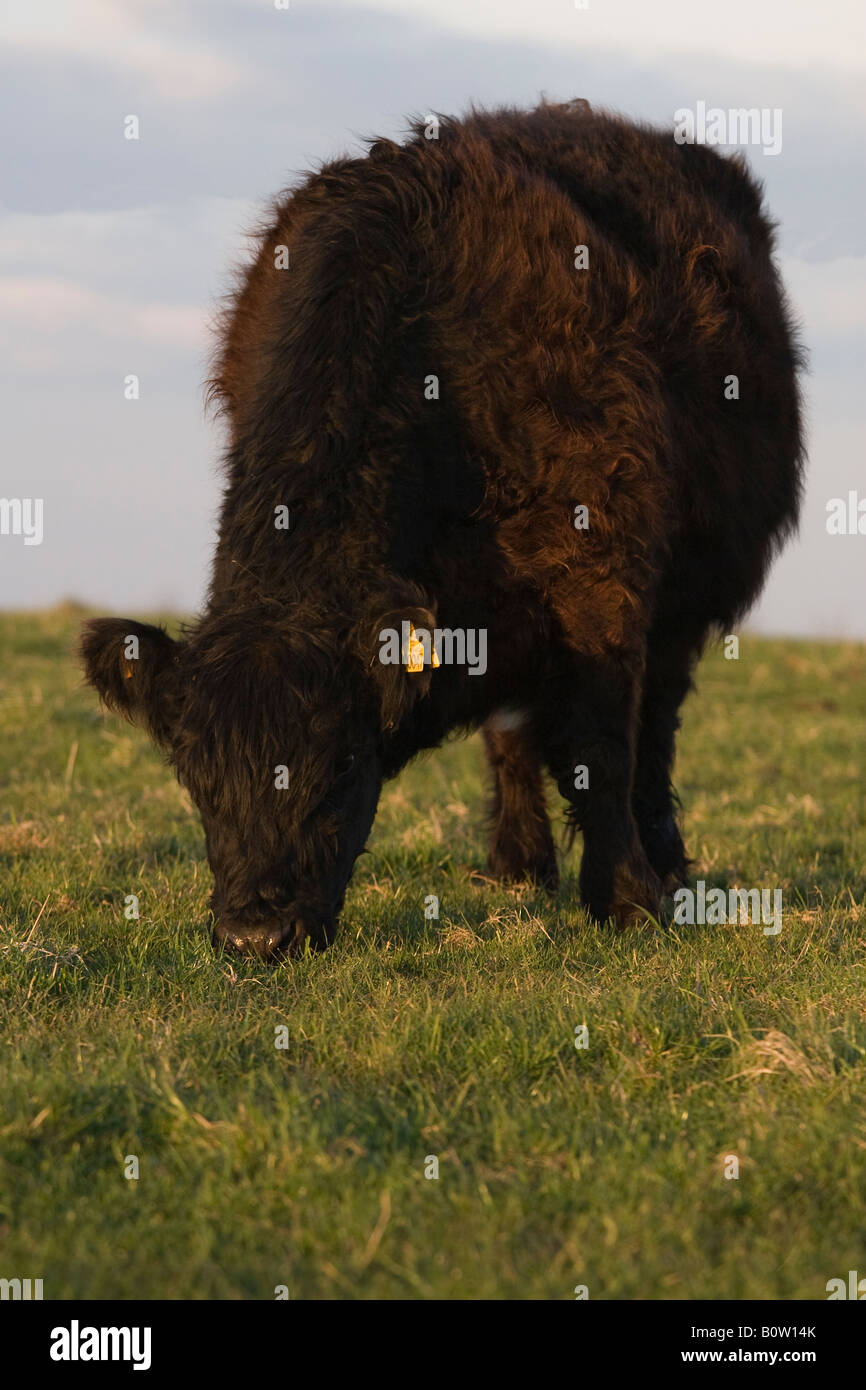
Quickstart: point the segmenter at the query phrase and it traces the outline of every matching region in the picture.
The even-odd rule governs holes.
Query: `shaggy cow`
[[[166,752],[201,813],[214,881],[215,942],[268,957],[330,943],[356,858],[364,847],[384,781],[455,730],[483,729],[495,786],[491,871],[555,886],[558,876],[542,776],[550,771],[583,838],[581,898],[594,917],[621,925],[657,912],[663,887],[683,877],[687,866],[670,779],[679,709],[707,634],[730,629],[756,599],[772,556],[796,524],[802,472],[797,350],[772,258],[773,233],[743,162],[574,103],[524,113],[508,109],[415,128],[407,144],[375,141],[365,157],[328,164],[278,204],[227,317],[212,389],[230,422],[227,480],[207,611],[175,641],[159,628],[113,617],[88,623],[82,641],[87,675],[108,705],[143,723]]]

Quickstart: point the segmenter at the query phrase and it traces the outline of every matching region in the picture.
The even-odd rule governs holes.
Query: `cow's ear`
[[[397,607],[373,609],[375,616],[364,622],[361,638],[362,660],[377,690],[383,730],[390,730],[398,726],[417,700],[424,697],[429,691],[434,668],[438,663],[433,640],[436,619],[433,612],[423,604],[410,602]]]
[[[87,681],[93,686],[108,707],[121,713],[133,722],[143,724],[157,741],[164,743],[170,741],[175,721],[178,695],[177,660],[180,645],[162,628],[122,618],[104,618],[87,621],[82,628],[80,651]]]

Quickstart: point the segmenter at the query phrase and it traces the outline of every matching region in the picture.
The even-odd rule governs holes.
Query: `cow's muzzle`
[[[292,914],[266,923],[234,923],[229,919],[218,920],[213,928],[212,941],[215,948],[271,961],[302,954],[307,942],[312,950],[324,950],[333,940],[335,926],[332,921],[322,919],[320,915]]]

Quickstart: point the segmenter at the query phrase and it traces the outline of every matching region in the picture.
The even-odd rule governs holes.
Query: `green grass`
[[[268,1298],[284,1283],[293,1298],[571,1298],[578,1283],[594,1298],[824,1298],[827,1279],[866,1269],[863,1199],[866,1162],[866,827],[862,795],[866,726],[866,651],[860,647],[741,638],[739,662],[709,652],[685,712],[677,775],[694,873],[714,884],[781,887],[786,905],[782,934],[765,938],[759,926],[669,927],[616,935],[587,924],[577,905],[575,849],[559,898],[482,883],[484,774],[478,740],[452,745],[412,767],[385,791],[368,855],[358,863],[336,945],[325,955],[274,968],[217,958],[209,947],[203,834],[193,807],[141,733],[101,714],[69,657],[80,615],[73,608],[0,618],[0,1077],[0,1277],[43,1277],[46,1298]],[[440,920],[424,920],[425,895],[439,895]],[[139,1180],[124,1179],[125,1156],[138,1156]],[[123,916],[128,894],[140,897],[140,919]],[[724,1178],[727,1154],[739,1156],[739,1179]],[[585,1022],[590,1046],[575,1050],[575,1026]],[[424,1178],[426,1156],[439,1158],[439,1180]],[[288,1027],[288,1049],[274,1048],[277,1026]]]

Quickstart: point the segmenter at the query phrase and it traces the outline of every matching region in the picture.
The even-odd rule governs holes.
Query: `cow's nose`
[[[283,952],[284,926],[278,923],[263,925],[249,925],[220,921],[214,927],[212,938],[213,946],[241,954],[257,956],[263,959],[273,959]]]
[[[329,944],[333,932],[324,924],[313,924],[305,918],[297,916],[265,924],[254,924],[234,923],[229,920],[218,920],[214,928],[212,938],[214,947],[224,949],[241,954],[272,961],[284,956],[293,956],[301,953],[308,938],[312,949],[320,949]]]

